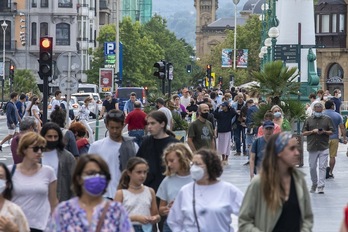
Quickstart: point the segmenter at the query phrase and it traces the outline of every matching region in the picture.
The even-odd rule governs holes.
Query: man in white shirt
[[[61,92],[62,91],[58,90],[56,91],[55,92],[55,99],[53,99],[51,105],[51,109],[54,110],[57,104],[60,108],[61,100]]]
[[[120,177],[122,172],[126,167],[126,165],[129,159],[130,158],[135,156],[139,148],[137,144],[132,139],[128,138],[122,136],[122,132],[124,125],[125,116],[123,112],[119,110],[110,110],[107,114],[105,120],[106,126],[109,132],[109,136],[103,139],[96,141],[92,143],[89,149],[88,154],[95,154],[100,156],[106,161],[109,166],[110,171],[111,175],[111,180],[108,186],[107,191],[104,196],[108,198],[113,199],[115,196]]]
[[[173,118],[172,113],[169,109],[165,107],[165,102],[163,98],[159,98],[154,102],[156,102],[156,106],[158,109],[158,110],[163,112],[166,116],[168,120],[167,128],[168,130],[172,130],[173,126]]]
[[[190,103],[191,96],[190,98],[190,96],[187,88],[185,88],[182,90],[182,94],[183,94],[180,98],[180,103],[185,106],[185,109]]]

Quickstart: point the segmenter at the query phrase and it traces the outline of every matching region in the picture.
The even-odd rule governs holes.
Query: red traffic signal
[[[51,37],[41,37],[40,40],[40,44],[39,63],[39,72],[38,72],[41,79],[47,78],[52,76],[52,62],[53,42],[52,44],[53,38]]]
[[[211,65],[207,65],[206,68],[206,73],[208,78],[211,77],[211,70],[212,66]]]

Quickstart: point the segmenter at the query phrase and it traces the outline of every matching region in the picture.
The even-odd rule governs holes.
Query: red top
[[[140,109],[134,109],[133,111],[128,114],[126,118],[125,123],[128,124],[128,131],[135,130],[142,130],[145,128],[146,124],[146,118],[147,114]]]

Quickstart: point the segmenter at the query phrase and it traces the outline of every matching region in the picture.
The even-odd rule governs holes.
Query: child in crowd
[[[190,174],[190,164],[192,160],[193,155],[190,149],[186,144],[182,143],[175,143],[168,146],[164,152],[163,160],[166,167],[165,175],[167,175],[158,188],[157,195],[160,199],[159,211],[161,216],[167,216],[171,207],[173,204],[174,200],[182,186],[192,182],[192,178]],[[163,228],[163,232],[171,232],[171,231],[165,220]]]
[[[137,157],[133,157],[128,161],[126,170],[123,171],[118,187],[118,191],[116,192],[115,201],[122,203],[125,208],[129,214],[130,219],[133,225],[135,232],[152,232],[152,225],[160,221],[160,217],[158,212],[155,193],[153,189],[143,185],[147,175],[148,169],[148,163],[144,159]]]

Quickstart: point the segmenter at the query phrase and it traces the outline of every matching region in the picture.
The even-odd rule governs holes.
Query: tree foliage
[[[37,83],[36,79],[31,70],[25,69],[21,70],[15,70],[14,78],[12,88],[12,92],[22,93],[26,93],[31,92],[37,95],[41,95],[41,93],[37,85]],[[5,81],[4,94],[7,99],[9,97],[10,91],[8,79]]]
[[[229,75],[234,73],[235,81],[235,85],[239,85],[247,82],[252,81],[251,72],[259,70],[259,65],[260,61],[258,57],[260,44],[260,40],[259,40],[261,33],[261,22],[256,15],[250,17],[247,21],[245,25],[241,26],[237,26],[237,39],[236,41],[237,49],[248,49],[248,68],[246,69],[239,68],[235,70],[232,68],[221,68],[221,55],[222,49],[227,48],[233,48],[234,44],[234,30],[230,30],[226,31],[227,35],[225,40],[221,43],[215,46],[211,54],[207,56],[202,58],[200,63],[203,68],[207,64],[212,64],[213,68],[213,72],[216,74],[216,78],[220,76],[223,77],[223,83],[226,83],[224,87],[228,87],[227,84],[229,81]]]
[[[172,82],[173,89],[188,85],[190,77],[186,72],[186,65],[191,62],[190,57],[193,52],[192,47],[186,43],[183,39],[179,39],[171,32],[167,29],[166,20],[156,15],[147,23],[142,25],[138,22],[133,23],[130,18],[124,18],[120,25],[120,40],[123,44],[123,85],[129,84],[133,86],[155,86],[159,89],[161,81],[156,79],[153,75],[154,70],[153,66],[155,62],[162,60],[162,59],[172,63],[174,67],[174,79]],[[100,30],[98,38],[99,46],[93,53],[94,58],[91,64],[91,69],[86,72],[88,76],[88,82],[93,83],[98,83],[99,68],[103,67],[104,60],[103,49],[104,42],[115,41],[116,31],[114,25],[105,25]]]

